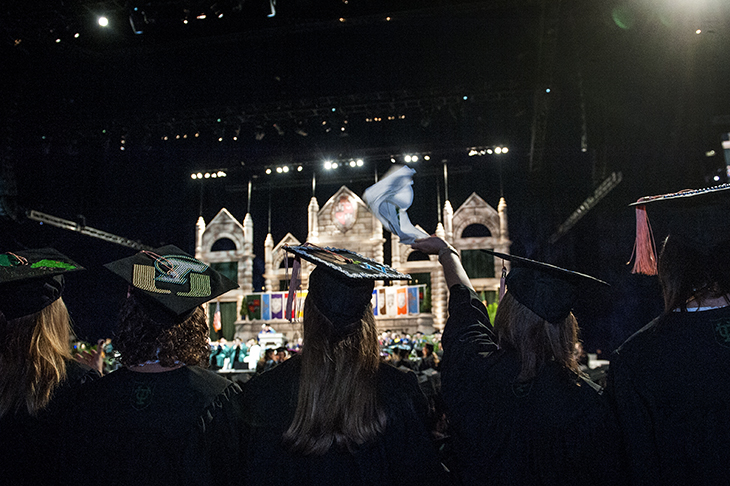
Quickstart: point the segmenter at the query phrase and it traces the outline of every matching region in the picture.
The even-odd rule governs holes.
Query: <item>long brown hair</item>
[[[521,370],[516,380],[521,382],[528,381],[536,377],[544,363],[550,360],[554,360],[569,370],[580,373],[579,366],[574,355],[575,344],[578,337],[578,327],[576,319],[571,312],[563,321],[556,323],[551,323],[540,317],[515,299],[508,291],[502,299],[499,304],[495,318],[494,327],[500,346],[508,347],[517,350],[520,356]]]
[[[377,373],[380,362],[378,338],[371,306],[361,320],[361,325],[345,336],[338,335],[332,322],[320,312],[311,299],[306,299],[304,312],[302,360],[297,407],[293,421],[283,437],[284,446],[292,452],[307,455],[321,455],[327,452],[333,444],[352,450],[373,439],[385,430],[386,418],[377,398]]]
[[[150,318],[139,299],[132,293],[124,303],[120,311],[118,330],[114,342],[115,348],[119,351],[121,364],[131,366],[157,359],[162,367],[172,367],[180,363],[190,365],[207,366],[210,350],[208,343],[208,325],[205,311],[199,306],[186,320],[171,326],[162,325]]]
[[[23,410],[32,415],[36,415],[49,404],[55,390],[66,377],[66,361],[71,359],[70,344],[71,327],[69,315],[63,300],[60,298],[39,312],[8,321],[0,318],[0,397],[0,417],[17,410]]]

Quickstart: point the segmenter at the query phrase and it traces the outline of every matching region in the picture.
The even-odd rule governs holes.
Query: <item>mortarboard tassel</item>
[[[296,309],[294,306],[296,298],[297,290],[299,290],[301,282],[300,277],[300,270],[301,264],[299,259],[297,257],[292,266],[292,276],[290,281],[286,307],[286,314],[285,316],[291,323],[296,316]]]
[[[506,291],[506,283],[505,285],[507,272],[503,261],[501,276],[500,280],[499,293],[499,301],[501,302],[502,299]]]
[[[656,249],[653,234],[646,210],[645,205],[638,205],[636,208],[636,237],[631,258],[627,263],[628,265],[635,256],[632,273],[636,273],[648,275],[657,275],[657,264]]]

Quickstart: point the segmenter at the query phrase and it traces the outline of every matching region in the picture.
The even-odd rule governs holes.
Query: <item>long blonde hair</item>
[[[71,330],[69,314],[63,300],[60,298],[37,313],[7,321],[0,318],[0,399],[0,417],[12,412],[23,410],[32,415],[36,415],[49,404],[55,390],[66,377],[66,361],[72,358],[69,345]]]
[[[379,349],[376,326],[371,306],[356,329],[344,336],[340,336],[331,321],[323,315],[311,299],[306,299],[304,313],[304,338],[297,408],[292,423],[283,436],[283,443],[289,451],[306,455],[324,455],[334,443],[351,451],[385,432],[386,416],[377,398],[377,373],[380,363]]]
[[[535,378],[544,364],[552,359],[565,368],[579,374],[580,370],[574,354],[575,344],[578,338],[578,324],[572,313],[559,322],[553,324],[542,318],[514,298],[508,291],[499,303],[494,323],[494,327],[500,346],[513,348],[519,352],[521,364],[521,370],[517,378],[518,382],[525,382]]]

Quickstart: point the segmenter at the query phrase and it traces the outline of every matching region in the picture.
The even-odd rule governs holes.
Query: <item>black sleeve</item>
[[[476,360],[482,360],[498,349],[495,336],[486,309],[474,291],[464,285],[458,284],[450,288],[449,311],[449,316],[443,336],[442,343],[444,350],[444,366],[448,363],[449,367],[468,365]]]

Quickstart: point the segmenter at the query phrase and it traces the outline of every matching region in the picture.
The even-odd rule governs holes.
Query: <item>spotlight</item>
[[[325,161],[324,166],[325,169],[327,170],[331,170],[332,168],[332,162],[330,161]]]
[[[193,180],[197,179],[197,174],[194,173],[190,175],[192,179],[195,179]]]
[[[106,27],[109,25],[109,21],[107,17],[103,16],[102,16],[98,18],[98,24],[102,27]]]
[[[282,167],[277,167],[276,170],[277,173],[282,173],[283,170]]]
[[[297,171],[300,172],[304,169],[303,168],[301,165],[297,167]]]
[[[288,166],[284,166],[282,169],[283,174],[284,173],[288,173],[289,172],[289,168]]]
[[[205,179],[209,179],[211,175],[210,173],[205,173],[204,176]]]
[[[404,159],[406,163],[410,163],[412,160],[412,156],[410,155],[405,155]]]
[[[358,167],[362,167],[364,163],[362,159],[357,159],[356,164]]]
[[[356,167],[356,162],[353,160],[352,159],[349,163],[350,166],[352,167]]]
[[[430,156],[428,155],[424,155],[424,159],[425,161],[429,161],[430,160]]]
[[[271,174],[272,172],[271,168],[267,168],[266,170],[266,174]]]
[[[199,172],[198,174],[197,172],[197,177],[198,179],[202,179],[203,178],[203,174]]]
[[[333,169],[337,169],[338,167],[338,163],[334,162],[333,161],[332,166]]]
[[[503,147],[502,149],[502,153],[504,154],[508,153],[509,150],[508,147]]]
[[[502,152],[502,148],[500,147],[496,147],[494,150],[495,154],[501,154]]]

